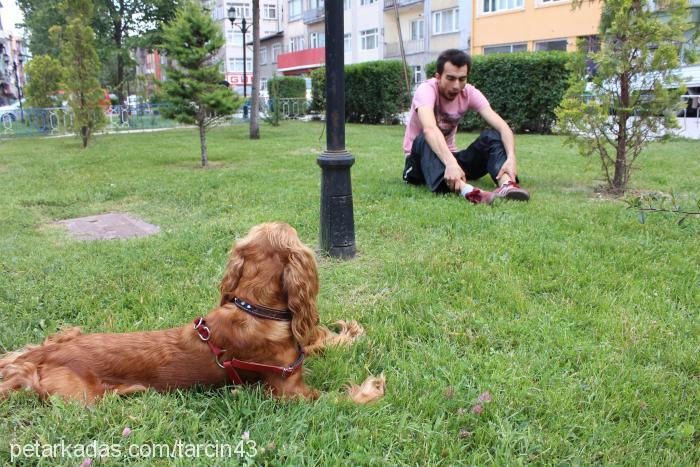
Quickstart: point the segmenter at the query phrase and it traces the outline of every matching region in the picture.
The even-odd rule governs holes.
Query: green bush
[[[402,66],[400,61],[375,61],[345,66],[345,115],[346,121],[356,123],[390,123],[407,107],[408,101],[403,78]],[[312,110],[319,111],[325,111],[325,69],[319,69],[312,72]]]
[[[469,81],[486,96],[494,110],[507,121],[515,132],[549,133],[555,120],[555,110],[559,104],[567,87],[568,73],[566,66],[569,55],[565,52],[524,52],[509,54],[501,54],[473,57],[472,69],[469,74]],[[460,123],[460,128],[466,130],[478,130],[484,128],[486,124],[477,113],[468,112]],[[434,62],[426,65],[426,76],[433,76],[436,71],[436,66]]]
[[[271,79],[268,82],[268,88],[270,91],[270,97],[274,99],[279,98],[305,98],[306,92],[306,83],[304,77],[290,76],[284,76]]]
[[[310,109],[313,112],[325,112],[325,68],[319,68],[312,71],[310,74],[312,81],[312,99]]]

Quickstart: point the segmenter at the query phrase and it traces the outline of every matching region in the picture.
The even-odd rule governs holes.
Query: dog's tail
[[[43,360],[47,346],[69,341],[75,338],[81,334],[80,328],[76,327],[66,329],[50,336],[40,345],[28,345],[23,349],[7,353],[0,357],[0,399],[6,397],[9,392],[25,388],[34,390],[42,397],[46,394],[41,385],[37,365]]]

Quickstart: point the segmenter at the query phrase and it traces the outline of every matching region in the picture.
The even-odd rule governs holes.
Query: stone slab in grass
[[[57,223],[67,229],[74,238],[81,240],[106,240],[148,236],[160,232],[160,228],[135,217],[126,214],[118,213],[109,213],[107,214],[97,215],[59,221]]]

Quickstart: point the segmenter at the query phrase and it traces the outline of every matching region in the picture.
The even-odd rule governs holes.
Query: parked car
[[[15,122],[19,118],[20,108],[20,101],[16,101],[12,104],[0,107],[0,122],[9,121]],[[26,99],[23,98],[22,101],[23,107],[26,103]]]

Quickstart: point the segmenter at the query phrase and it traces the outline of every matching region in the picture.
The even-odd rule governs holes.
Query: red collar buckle
[[[211,332],[207,325],[206,325],[205,321],[203,317],[199,317],[194,320],[194,325],[193,327],[197,332],[201,340],[205,341],[205,342],[209,340],[211,336]]]
[[[194,321],[193,327],[201,340],[207,343],[215,357],[216,364],[225,370],[230,379],[236,384],[242,384],[242,380],[236,369],[236,368],[248,371],[276,373],[280,374],[286,379],[301,369],[305,356],[303,348],[299,347],[299,354],[296,360],[290,366],[282,367],[258,363],[239,360],[234,358],[221,362],[221,356],[225,351],[216,346],[210,341],[211,332],[203,317],[197,317]]]

